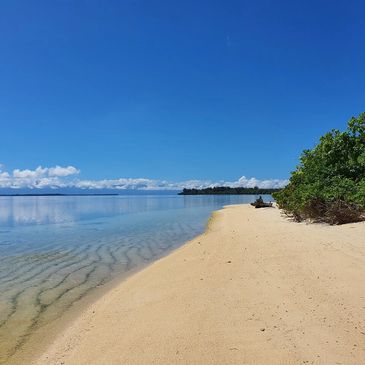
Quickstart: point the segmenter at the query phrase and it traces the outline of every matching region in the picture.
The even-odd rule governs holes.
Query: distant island
[[[222,186],[220,187],[212,187],[201,189],[188,189],[184,188],[183,191],[178,193],[178,195],[262,195],[271,194],[280,191],[280,189],[264,189],[256,187],[252,188],[236,187],[237,188],[231,187]]]

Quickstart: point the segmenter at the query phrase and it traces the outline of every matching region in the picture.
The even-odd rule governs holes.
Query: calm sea
[[[95,288],[106,283],[116,276],[155,260],[202,232],[212,211],[229,204],[248,203],[254,200],[256,196],[179,196],[110,196],[8,197],[0,197],[0,363],[5,363],[9,357],[22,347],[34,330],[58,318],[67,310]]]

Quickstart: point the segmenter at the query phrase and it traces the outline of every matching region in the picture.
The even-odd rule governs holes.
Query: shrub
[[[319,143],[311,150],[304,150],[300,159],[300,163],[292,174],[288,185],[280,191],[273,194],[279,206],[287,214],[291,216],[297,221],[305,219],[327,222],[331,224],[340,224],[358,221],[365,219],[365,112],[358,117],[353,117],[348,123],[348,127],[346,131],[333,130],[321,137]]]

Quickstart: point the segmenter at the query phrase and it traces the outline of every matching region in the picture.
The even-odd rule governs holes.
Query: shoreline
[[[53,321],[44,325],[33,332],[19,350],[6,360],[5,365],[20,365],[27,364],[37,359],[49,346],[62,333],[93,304],[99,300],[111,290],[139,271],[144,269],[154,262],[151,262],[134,268],[129,271],[119,274],[106,283],[101,286],[96,287],[89,293],[80,299],[70,308],[69,308],[57,318]]]
[[[107,282],[100,286],[93,288],[93,290],[77,301],[75,305],[68,309],[52,322],[46,324],[41,327],[36,329],[17,352],[7,359],[6,365],[21,365],[35,362],[60,335],[86,311],[94,304],[101,299],[111,291],[139,272],[144,270],[158,261],[166,257],[180,249],[191,241],[189,240],[171,250],[166,252],[161,256],[155,259],[139,265],[125,272],[119,273]],[[205,231],[192,239],[194,239],[205,233],[208,228],[215,210],[213,211],[206,224]]]
[[[19,365],[28,364],[36,361],[59,336],[62,333],[88,309],[105,295],[139,272],[144,270],[158,261],[177,251],[190,242],[204,234],[209,228],[209,226],[216,211],[213,211],[207,221],[203,232],[199,234],[190,240],[168,251],[163,253],[163,255],[145,263],[137,266],[125,272],[119,273],[107,282],[100,286],[93,288],[93,290],[80,299],[75,305],[68,309],[52,322],[48,323],[37,329],[32,333],[20,349],[8,358],[5,363],[8,365]],[[225,207],[224,205],[221,209]]]
[[[203,234],[188,242],[124,280],[101,296],[55,337],[55,342],[46,349],[39,358],[29,363],[34,365],[73,364],[176,364],[180,363],[199,364],[266,364],[301,363],[326,364],[330,363],[359,364],[365,362],[365,292],[363,282],[365,271],[365,223],[359,223],[342,226],[311,225],[291,222],[281,217],[278,209],[254,209],[248,205],[231,205],[213,213]]]

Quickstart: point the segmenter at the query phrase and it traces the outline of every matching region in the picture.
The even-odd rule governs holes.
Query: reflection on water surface
[[[46,197],[0,197],[0,363],[5,363],[9,357],[22,347],[34,330],[56,319],[81,298],[98,286],[102,285],[115,276],[156,259],[202,232],[211,212],[227,204],[247,203],[255,200],[253,196],[78,196]]]

